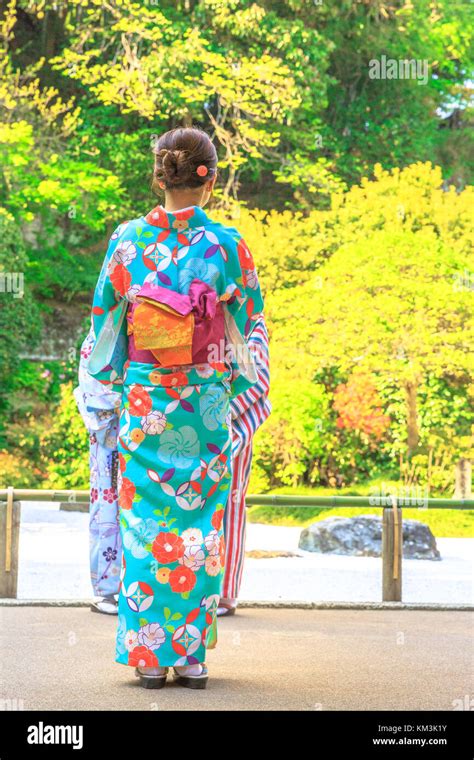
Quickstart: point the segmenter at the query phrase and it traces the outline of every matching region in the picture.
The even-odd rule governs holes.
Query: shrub
[[[59,405],[53,416],[53,422],[50,430],[44,434],[41,443],[44,451],[48,453],[49,457],[46,468],[47,475],[45,485],[47,487],[61,489],[79,489],[88,488],[89,478],[89,462],[88,458],[89,444],[89,438],[82,419],[79,414],[73,394],[73,383],[69,382],[62,387]]]

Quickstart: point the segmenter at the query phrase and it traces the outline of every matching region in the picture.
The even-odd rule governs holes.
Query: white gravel
[[[247,530],[247,550],[273,550],[298,552],[298,557],[262,559],[246,558],[241,593],[241,600],[296,601],[381,602],[381,559],[375,558],[317,554],[298,550],[298,542],[301,528],[262,525],[249,523]],[[88,513],[60,511],[58,503],[22,503],[18,597],[22,599],[84,599],[92,596],[88,566],[89,556]],[[403,602],[472,604],[474,600],[474,539],[440,538],[437,542],[443,561],[403,560]]]

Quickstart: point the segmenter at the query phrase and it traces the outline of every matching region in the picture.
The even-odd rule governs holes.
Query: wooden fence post
[[[383,580],[383,601],[402,601],[402,567],[403,545],[402,518],[402,510],[397,505],[396,497],[392,497],[392,507],[383,507],[383,516],[382,545]]]
[[[0,598],[17,598],[17,593],[18,572],[19,560],[19,542],[20,528],[21,506],[20,502],[13,502],[13,487],[7,488],[7,501],[0,501]]]

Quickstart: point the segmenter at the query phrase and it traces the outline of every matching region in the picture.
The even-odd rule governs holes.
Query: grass
[[[325,508],[254,506],[247,509],[248,522],[295,527],[306,527],[312,523],[331,516],[350,517],[366,514],[372,514],[381,515],[381,509],[372,507],[362,508]],[[402,513],[404,519],[415,519],[429,526],[436,538],[474,538],[474,510],[408,508],[404,507]],[[374,480],[364,484],[338,489],[336,495],[366,496],[374,492],[375,488],[384,489],[385,494],[392,489],[400,488],[399,482],[391,481]],[[334,489],[324,488],[298,487],[294,488],[280,488],[272,490],[269,494],[285,494],[322,496],[327,495],[334,495]]]

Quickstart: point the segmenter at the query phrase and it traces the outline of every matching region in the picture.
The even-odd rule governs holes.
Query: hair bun
[[[155,156],[154,179],[158,181],[162,189],[178,189],[199,187],[206,183],[215,174],[217,163],[217,152],[210,138],[204,131],[194,127],[173,129],[161,136],[155,143],[153,150]],[[203,168],[207,169],[204,175]]]
[[[191,173],[188,156],[188,151],[176,149],[174,150],[163,149],[157,152],[157,156],[161,165],[160,170],[161,178],[168,185],[172,185],[177,183],[181,184],[186,182],[189,178]]]

